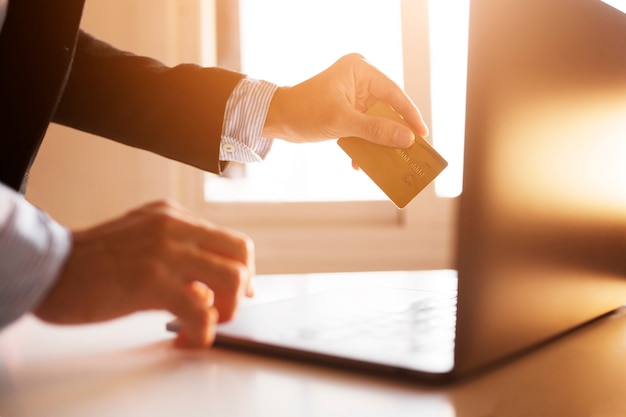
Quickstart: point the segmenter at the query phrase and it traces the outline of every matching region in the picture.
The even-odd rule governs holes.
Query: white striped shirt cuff
[[[248,78],[244,78],[238,84],[229,98],[226,104],[220,151],[220,161],[234,161],[243,163],[263,161],[272,146],[273,138],[262,137],[262,131],[269,107],[270,102],[278,86],[266,81]]]
[[[71,249],[71,236],[69,231],[25,200],[22,196],[0,183],[0,329],[36,308],[55,282],[67,256]]]

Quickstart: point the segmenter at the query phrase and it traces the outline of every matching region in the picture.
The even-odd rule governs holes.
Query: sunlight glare
[[[432,127],[434,146],[448,162],[448,166],[435,181],[435,190],[439,197],[455,197],[461,194],[462,187],[465,122],[465,102],[467,65],[469,20],[469,0],[429,0],[431,81]]]

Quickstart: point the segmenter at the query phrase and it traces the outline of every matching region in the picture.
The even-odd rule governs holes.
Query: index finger
[[[364,79],[367,79],[369,83],[369,92],[377,98],[388,104],[400,115],[404,118],[418,135],[424,137],[428,136],[429,131],[418,108],[407,94],[392,80],[382,72],[365,60],[363,60],[361,65],[356,66],[357,70],[363,71]]]

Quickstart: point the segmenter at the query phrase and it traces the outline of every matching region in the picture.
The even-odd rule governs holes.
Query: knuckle
[[[164,199],[153,201],[142,206],[134,211],[146,216],[150,216],[160,212],[166,211],[170,210],[174,208],[176,203],[171,200]]]
[[[253,239],[247,235],[239,231],[234,230],[225,228],[222,228],[220,231],[223,237],[228,239],[234,251],[240,259],[240,261],[246,262],[254,253],[255,247]]]
[[[167,207],[164,207],[152,213],[151,212],[150,222],[150,226],[153,232],[155,232],[157,236],[163,237],[168,236],[171,231],[175,228],[180,221],[175,215],[174,212]]]
[[[344,55],[340,60],[340,61],[344,62],[350,65],[359,63],[365,61],[365,58],[360,54],[355,52]]]
[[[224,269],[224,276],[229,287],[236,291],[240,289],[246,280],[247,272],[246,268],[242,265],[236,262],[231,262],[226,265]]]
[[[180,208],[180,206],[175,200],[169,199],[161,199],[153,202],[147,205],[147,207],[155,211],[168,211]]]
[[[247,257],[253,253],[254,253],[255,249],[254,248],[254,242],[250,237],[246,235],[240,234],[237,238],[236,243],[241,253]]]

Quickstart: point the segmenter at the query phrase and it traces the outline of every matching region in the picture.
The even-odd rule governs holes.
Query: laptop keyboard
[[[408,302],[403,306],[398,306],[392,311],[384,312],[367,310],[352,314],[337,314],[333,317],[325,317],[322,321],[309,323],[301,327],[285,331],[284,338],[316,345],[337,346],[347,349],[354,348],[393,353],[419,353],[430,350],[453,349],[455,334],[456,312],[456,293],[431,293]]]

